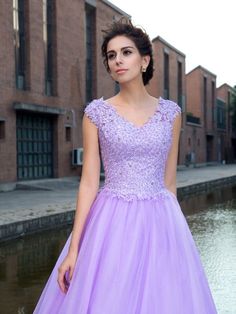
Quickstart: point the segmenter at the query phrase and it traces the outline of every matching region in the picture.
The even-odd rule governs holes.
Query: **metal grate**
[[[17,116],[17,175],[19,180],[27,180],[39,178],[48,178],[53,176],[53,122],[51,118],[40,115],[27,114],[23,113],[18,113]]]

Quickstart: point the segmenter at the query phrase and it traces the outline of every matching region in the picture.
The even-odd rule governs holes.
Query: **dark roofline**
[[[223,83],[223,84],[216,88],[218,89],[223,88],[221,87],[225,86],[230,89],[233,90],[235,89],[227,83]]]
[[[102,0],[102,2],[110,7],[122,15],[128,17],[130,20],[131,16],[131,15],[128,14],[112,3],[107,0]]]
[[[223,99],[217,96],[216,99],[217,100],[219,100],[226,104],[226,100]]]
[[[176,48],[170,44],[160,36],[158,36],[156,37],[153,39],[152,38],[152,42],[158,41],[162,42],[165,46],[167,46],[171,49],[178,53],[180,55],[184,57],[185,59],[186,55]]]
[[[217,75],[211,72],[202,66],[200,65],[196,67],[187,73],[186,75],[188,75],[194,71],[198,69],[200,69],[215,77],[216,79]]]
[[[62,115],[66,113],[66,109],[62,108],[54,107],[46,105],[31,103],[17,102],[13,102],[13,108],[16,110],[21,110],[35,112],[43,113],[47,114]]]

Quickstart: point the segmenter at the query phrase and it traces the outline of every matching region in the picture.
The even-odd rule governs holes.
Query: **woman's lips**
[[[121,74],[126,72],[128,70],[126,69],[119,69],[115,72],[118,74]]]

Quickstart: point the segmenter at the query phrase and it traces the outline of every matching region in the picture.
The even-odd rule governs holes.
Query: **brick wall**
[[[182,83],[182,129],[180,137],[179,150],[178,164],[183,164],[185,161],[185,132],[184,128],[185,122],[185,98],[186,94],[185,73],[185,55],[174,47],[168,43],[162,38],[159,36],[152,40],[153,45],[153,49],[154,65],[155,69],[153,77],[149,83],[147,89],[151,95],[155,97],[159,97],[166,98],[164,92],[164,52],[168,53],[169,57],[169,98],[177,103],[181,106],[181,104],[178,98],[178,61],[182,63],[182,74],[181,72]]]
[[[71,167],[71,149],[82,146],[82,135],[81,130],[82,114],[85,103],[85,66],[86,62],[85,29],[85,1],[70,1],[56,0],[56,30],[54,40],[56,54],[54,62],[56,66],[56,94],[49,97],[45,95],[44,45],[43,38],[43,12],[42,1],[30,1],[27,10],[27,26],[28,43],[27,64],[28,90],[22,90],[16,89],[15,78],[15,60],[12,1],[0,1],[0,18],[5,20],[1,23],[0,32],[1,41],[0,64],[1,69],[0,76],[0,120],[4,120],[5,130],[5,138],[0,140],[0,182],[13,182],[17,180],[16,143],[16,113],[13,107],[13,102],[17,102],[40,105],[64,109],[65,115],[54,115],[54,176],[58,177],[78,175],[81,169]],[[115,17],[121,16],[122,11],[105,1],[89,1],[95,5],[96,19],[96,47],[96,58],[94,71],[95,75],[100,80],[95,80],[95,97],[110,97],[115,89],[115,85],[104,68],[100,52],[100,45],[102,41],[101,29]],[[72,139],[68,143],[65,139],[65,125],[71,125]]]
[[[195,159],[197,163],[217,161],[217,149],[216,126],[215,114],[216,106],[216,76],[206,69],[199,65],[198,67],[189,72],[186,76],[186,115],[192,115],[197,118],[200,118],[200,124],[188,122],[186,122],[186,144],[189,150],[195,151]],[[204,76],[206,79],[205,96],[204,95]],[[188,142],[192,142],[192,147],[189,146]]]

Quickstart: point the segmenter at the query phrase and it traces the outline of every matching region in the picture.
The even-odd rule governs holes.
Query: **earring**
[[[142,67],[142,72],[146,72],[146,68]]]

